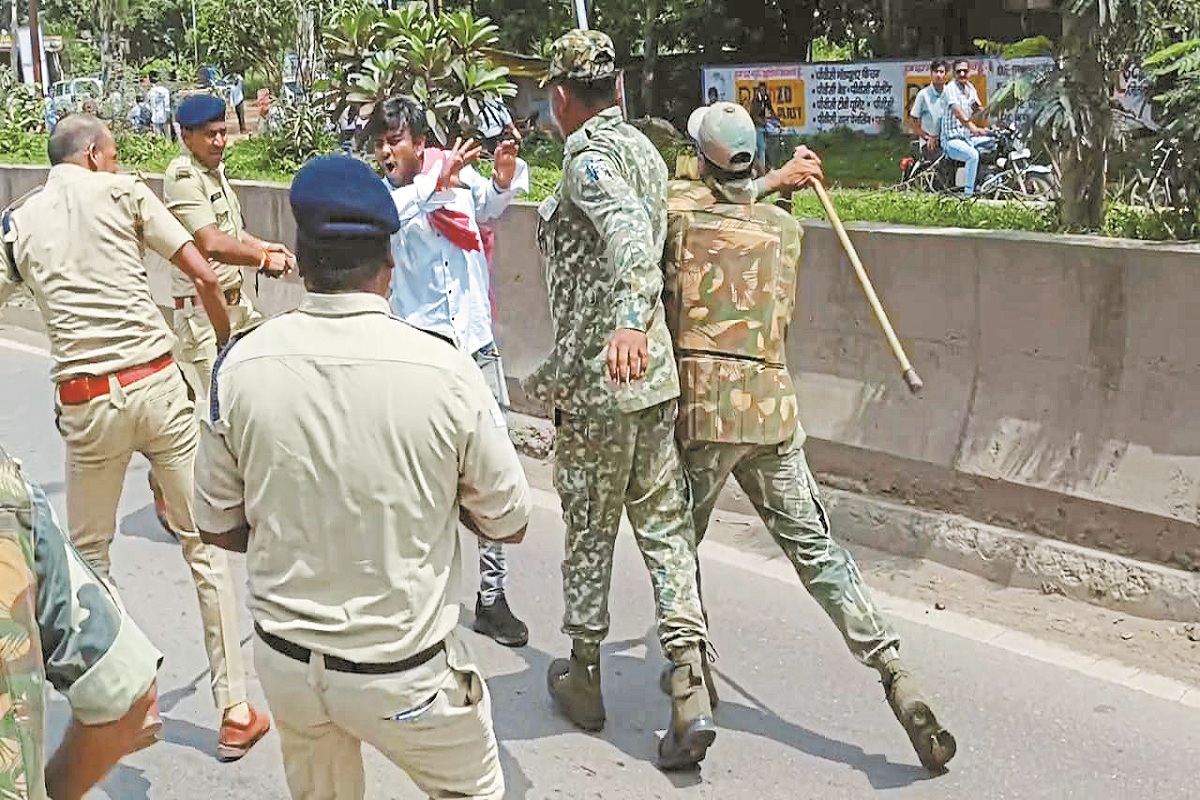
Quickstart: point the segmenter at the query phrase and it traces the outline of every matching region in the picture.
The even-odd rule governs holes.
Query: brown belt
[[[115,376],[119,385],[124,387],[150,376],[164,369],[173,363],[172,355],[167,354],[151,362],[106,375],[98,376],[82,376],[64,381],[56,385],[60,403],[64,405],[75,405],[87,403],[93,399],[107,395],[110,390],[110,377]]]
[[[399,673],[413,669],[426,663],[445,650],[445,642],[442,641],[414,655],[399,661],[383,663],[358,663],[328,655],[323,656],[325,668],[334,671],[348,673],[375,675]],[[298,661],[308,663],[313,651],[266,632],[255,622],[254,629],[259,638],[276,652]]]
[[[200,304],[197,296],[193,295],[185,297],[178,297],[174,299],[174,309],[179,310],[186,308],[189,304],[194,307]],[[223,293],[225,299],[226,305],[230,306],[237,305],[241,299],[241,287],[225,290]]]

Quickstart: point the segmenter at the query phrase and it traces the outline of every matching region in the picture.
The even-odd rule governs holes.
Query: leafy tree
[[[410,94],[427,106],[431,130],[445,143],[452,132],[472,132],[486,104],[516,94],[516,87],[507,79],[508,68],[492,66],[481,51],[497,44],[498,29],[487,17],[476,19],[466,10],[430,15],[423,3],[409,3],[394,11],[385,11],[373,6],[352,4],[343,8],[323,35],[323,47],[331,78],[317,88],[331,90],[333,111],[338,116],[348,107],[355,107],[362,118],[369,115],[376,102],[395,94]]]
[[[201,0],[198,10],[197,34],[202,45],[201,54],[208,60],[218,63],[226,70],[242,72],[257,70],[265,79],[270,87],[277,91],[282,87],[284,55],[295,46],[302,5],[301,0]]]

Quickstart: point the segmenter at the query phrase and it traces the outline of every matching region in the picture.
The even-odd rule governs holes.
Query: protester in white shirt
[[[376,105],[367,129],[399,213],[401,228],[391,239],[394,268],[391,303],[393,313],[416,327],[445,338],[474,357],[502,409],[507,411],[509,403],[500,357],[493,334],[489,271],[478,224],[498,217],[517,194],[529,191],[528,167],[519,157],[516,139],[507,139],[496,146],[493,176],[489,181],[467,165],[478,157],[481,149],[472,142],[457,142],[451,150],[434,153],[425,147],[427,125],[425,107],[410,97],[392,97]],[[476,607],[475,630],[507,646],[522,646],[528,642],[528,628],[510,611],[505,595],[507,569],[502,545],[480,542],[481,584]]]

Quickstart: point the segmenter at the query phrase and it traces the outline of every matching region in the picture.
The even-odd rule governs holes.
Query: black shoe
[[[524,647],[528,642],[529,635],[527,626],[513,614],[503,594],[492,604],[487,606],[483,605],[481,595],[477,595],[477,603],[475,609],[475,621],[473,627],[475,631],[490,638],[505,647]]]
[[[172,537],[178,540],[178,534],[171,526],[168,520],[165,500],[162,491],[152,471],[150,472],[148,478],[154,501],[155,513],[160,524]]]

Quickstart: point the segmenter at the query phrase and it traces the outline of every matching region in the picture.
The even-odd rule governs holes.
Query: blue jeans
[[[964,182],[964,196],[971,196],[974,192],[977,175],[981,149],[986,149],[993,141],[992,137],[986,136],[976,136],[968,140],[959,138],[947,139],[942,142],[942,149],[953,160],[964,162],[966,170]]]
[[[766,144],[766,131],[765,127],[756,126],[756,146],[755,161],[765,164],[767,159]]]
[[[480,599],[483,606],[490,606],[504,596],[507,574],[507,567],[503,544],[479,538]],[[473,354],[474,361],[480,369],[501,410],[507,414],[510,404],[500,354],[494,344],[489,344]]]

